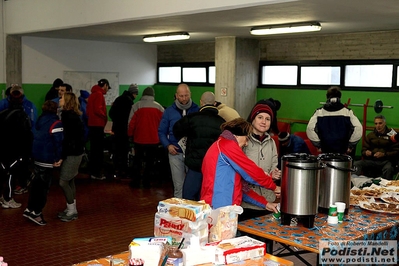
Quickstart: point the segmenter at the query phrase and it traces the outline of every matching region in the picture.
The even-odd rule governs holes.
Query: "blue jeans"
[[[201,192],[202,182],[203,176],[201,172],[193,171],[195,170],[188,169],[188,171],[186,177],[184,181],[183,190],[183,198],[185,199],[199,201]]]
[[[181,198],[182,198],[182,194],[183,186],[186,175],[187,169],[184,163],[184,158],[182,153],[177,153],[179,154],[175,155],[168,154],[169,158],[169,162],[171,171],[172,178],[174,186],[174,197]]]

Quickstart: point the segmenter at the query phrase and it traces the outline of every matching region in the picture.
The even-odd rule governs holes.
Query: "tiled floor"
[[[58,185],[58,181],[55,177],[48,198],[47,206],[44,211],[44,217],[48,224],[44,226],[39,226],[21,216],[28,199],[28,194],[15,195],[16,201],[22,203],[23,207],[19,209],[0,209],[0,256],[3,256],[10,266],[28,266],[32,265],[49,266],[64,266],[83,261],[118,253],[127,250],[128,245],[134,237],[153,236],[153,221],[158,201],[172,196],[172,182],[168,180],[150,189],[133,189],[128,186],[128,181],[118,181],[111,179],[100,181],[91,180],[85,175],[81,175],[77,180],[77,205],[79,213],[79,219],[68,223],[59,221],[56,213],[65,209],[65,203],[62,192]],[[306,254],[306,258],[313,266],[317,263],[315,254]],[[291,256],[284,258],[294,261],[296,265],[303,265],[300,261]]]
[[[15,195],[15,200],[22,203],[23,207],[19,209],[0,209],[0,254],[10,266],[27,266],[31,265],[50,266],[63,266],[128,250],[128,245],[134,237],[152,236],[154,215],[158,201],[172,196],[172,185],[170,181],[157,187],[149,189],[134,189],[129,187],[127,181],[107,180],[103,181],[91,180],[86,175],[77,179],[77,206],[79,214],[79,219],[71,222],[62,222],[57,217],[57,213],[65,208],[65,201],[61,190],[55,177],[48,197],[48,201],[43,213],[48,224],[44,226],[38,226],[21,215],[27,203],[28,194]]]

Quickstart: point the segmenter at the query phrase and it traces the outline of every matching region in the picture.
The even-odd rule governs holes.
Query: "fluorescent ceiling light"
[[[294,33],[303,32],[320,31],[321,29],[321,24],[318,22],[309,22],[307,23],[298,23],[279,25],[273,25],[253,27],[249,32],[253,35],[268,35],[275,34]]]
[[[153,35],[144,36],[143,39],[144,42],[160,42],[167,41],[182,40],[186,40],[190,38],[190,37],[189,33],[185,32],[178,32],[174,33],[169,33]]]

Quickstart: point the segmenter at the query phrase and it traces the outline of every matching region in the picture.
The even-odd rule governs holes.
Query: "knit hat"
[[[128,92],[132,94],[138,94],[139,90],[138,89],[138,85],[136,84],[131,84],[129,87]]]
[[[152,96],[156,95],[154,93],[154,89],[150,87],[147,87],[143,92],[142,96],[143,94],[143,96],[148,95],[148,96]]]
[[[89,97],[90,93],[88,91],[84,90],[80,90],[80,96],[85,99],[87,99]]]
[[[281,142],[285,142],[289,140],[290,136],[291,135],[287,132],[281,132],[278,136],[278,140]]]
[[[271,108],[267,105],[263,104],[256,104],[252,110],[251,112],[250,119],[251,123],[259,113],[266,113],[270,115],[271,121],[272,121],[274,117],[273,116],[273,112]]]

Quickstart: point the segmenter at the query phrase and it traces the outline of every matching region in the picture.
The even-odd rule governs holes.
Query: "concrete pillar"
[[[259,60],[260,56],[259,41],[251,39],[243,39],[227,36],[229,37],[217,37],[215,44],[215,62],[216,70],[215,93],[216,100],[236,109],[243,118],[246,118],[256,101],[256,90],[258,83]]]
[[[21,37],[17,36],[12,36],[8,35],[6,38],[6,87],[10,86],[10,84],[17,84],[22,85],[22,54],[21,41]]]

